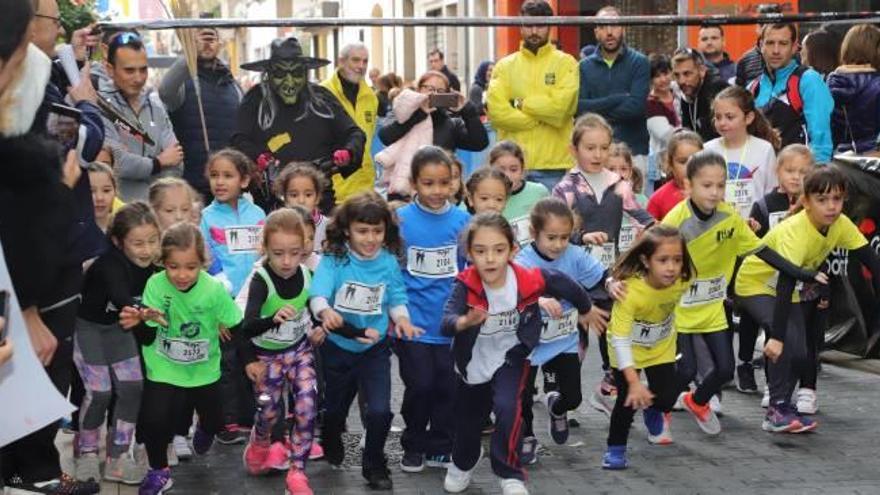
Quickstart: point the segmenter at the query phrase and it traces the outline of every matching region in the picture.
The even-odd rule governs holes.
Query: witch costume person
[[[329,65],[329,60],[304,56],[297,38],[272,41],[269,59],[243,64],[242,69],[262,72],[261,82],[246,93],[238,112],[238,128],[231,140],[231,145],[240,150],[257,163],[261,178],[251,189],[255,202],[267,212],[281,206],[281,200],[272,191],[272,183],[280,170],[290,162],[311,162],[325,173],[329,183],[330,176],[339,173],[344,179],[360,169],[365,143],[365,135],[328,90],[308,80],[307,71]],[[334,203],[332,187],[328,187],[319,207],[325,213],[332,209]]]

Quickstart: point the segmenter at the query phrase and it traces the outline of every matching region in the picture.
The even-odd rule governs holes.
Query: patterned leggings
[[[313,348],[306,338],[299,345],[287,351],[276,354],[258,354],[258,359],[267,365],[267,371],[263,381],[254,385],[255,400],[260,404],[260,396],[265,394],[271,399],[259,408],[254,427],[255,441],[269,443],[273,426],[279,419],[283,420],[284,405],[283,401],[287,384],[290,388],[295,401],[288,406],[293,410],[295,418],[290,437],[291,441],[290,460],[292,467],[303,470],[312,445],[317,410],[316,403],[317,395]]]

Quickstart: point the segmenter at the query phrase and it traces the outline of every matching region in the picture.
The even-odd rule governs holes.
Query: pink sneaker
[[[298,469],[291,468],[288,472],[286,479],[286,495],[313,495],[313,492],[309,485],[307,477],[304,472]]]
[[[270,445],[260,443],[250,440],[244,450],[243,457],[244,466],[250,475],[260,475],[265,473],[269,470],[266,465],[268,457],[270,453]]]
[[[269,448],[268,455],[265,459],[264,464],[265,468],[273,470],[284,471],[288,470],[290,468],[289,459],[289,451],[283,442],[274,442]]]
[[[310,451],[309,456],[309,460],[316,460],[324,458],[324,451],[321,445],[317,441],[313,441]]]

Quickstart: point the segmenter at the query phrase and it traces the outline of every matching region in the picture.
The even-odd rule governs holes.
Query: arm
[[[336,98],[330,95],[334,109],[335,117],[333,121],[335,134],[340,137],[338,142],[334,151],[341,148],[350,152],[351,158],[348,164],[336,167],[334,171],[340,174],[343,178],[347,178],[359,170],[362,164],[366,140],[366,135],[351,118],[341,105]]]
[[[629,183],[625,181],[619,181],[616,187],[616,191],[623,199],[622,204],[624,211],[632,217],[633,219],[644,227],[649,226],[656,222],[654,216],[648,211],[642,208],[638,203]]]
[[[489,143],[488,135],[484,125],[480,120],[479,113],[476,107],[470,103],[466,103],[460,111],[460,119],[456,118],[452,118],[455,144],[456,148],[472,151],[480,151],[486,148]]]
[[[119,179],[148,179],[154,174],[159,172],[160,167],[157,161],[131,152],[122,144],[122,140],[116,127],[110,122],[105,120],[105,145],[109,146],[114,162],[114,168]]]
[[[419,108],[413,113],[411,117],[401,124],[395,119],[390,119],[379,131],[379,136],[380,140],[384,145],[389,146],[403,137],[417,124],[428,118],[428,114]]]
[[[240,327],[243,334],[249,338],[255,337],[265,332],[275,326],[274,315],[266,317],[260,317],[260,308],[268,296],[268,288],[264,279],[260,276],[256,275],[252,277],[248,290],[248,300],[244,313],[244,318]]]
[[[441,333],[446,336],[453,336],[457,333],[456,328],[456,324],[459,318],[468,312],[466,297],[467,289],[461,281],[455,280],[452,291],[444,306],[443,315],[441,321]]]
[[[628,91],[620,102],[608,110],[605,115],[612,120],[621,121],[628,121],[641,120],[645,118],[645,114],[646,100],[649,92],[650,80],[650,67],[646,58],[636,58],[633,63],[630,84]]]
[[[809,138],[809,144],[817,163],[825,163],[831,160],[833,147],[832,143],[830,117],[834,107],[834,101],[826,84],[816,72],[810,70],[804,73],[800,82],[802,97],[804,104],[803,112]]]
[[[557,74],[557,84],[553,87],[540,94],[527,95],[522,101],[522,111],[526,114],[559,130],[572,121],[577,107],[577,98],[579,87],[579,72],[577,63],[574,59],[567,56],[570,60],[566,60],[566,64],[560,64]]]
[[[763,237],[768,232],[769,228],[769,219],[767,215],[765,215],[763,210],[760,206],[760,200],[753,204],[749,215],[750,219],[754,219],[761,227],[754,233],[759,237]]]
[[[589,312],[592,306],[592,302],[589,296],[582,286],[573,280],[567,275],[558,271],[541,269],[541,273],[545,281],[545,293],[551,297],[558,299],[564,299],[572,303],[577,309],[579,314],[584,314]]]
[[[668,119],[664,116],[652,116],[647,119],[647,128],[649,133],[652,137],[660,142],[665,146],[675,129],[675,127],[671,125]]]
[[[85,127],[86,133],[86,139],[83,145],[81,157],[84,161],[93,162],[101,150],[105,139],[105,132],[104,123],[101,117],[99,109],[93,104],[87,101],[81,101],[76,104],[76,108],[82,112],[81,126]]]
[[[771,248],[765,246],[753,253],[760,259],[772,267],[780,272],[780,278],[783,274],[790,278],[806,282],[813,282],[818,272],[811,270],[807,270],[795,265],[782,256]]]
[[[770,334],[767,340],[775,340],[780,342],[784,342],[792,301],[791,301],[795,286],[795,281],[792,277],[780,272],[778,278],[776,289],[777,292],[775,302],[772,328],[769,330]]]
[[[173,112],[183,105],[185,97],[185,83],[189,78],[189,74],[185,59],[182,57],[177,60],[174,63],[165,74],[158,89],[159,96],[169,112]]]
[[[516,75],[507,75],[508,64],[500,63],[494,67],[493,75],[487,90],[487,114],[495,127],[511,132],[530,130],[538,125],[538,120],[527,114],[522,110],[514,108],[511,103],[512,97],[508,81],[509,77],[516,77]]]

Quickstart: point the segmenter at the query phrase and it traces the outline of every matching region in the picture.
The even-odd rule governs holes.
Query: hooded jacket
[[[458,149],[473,151],[480,151],[488,146],[489,140],[485,127],[480,120],[478,110],[468,101],[461,109],[457,116],[451,116],[444,108],[439,108],[429,114],[419,108],[415,109],[407,120],[402,121],[398,118],[387,122],[378,133],[383,144],[389,146],[407,135],[416,125],[430,117],[433,129],[433,144],[450,151],[454,152]]]
[[[410,167],[412,158],[421,146],[432,144],[434,135],[432,119],[424,118],[420,122],[413,124],[409,131],[399,139],[376,154],[375,161],[385,169],[381,180],[388,188],[388,192],[408,197],[411,193],[410,177],[411,173]],[[420,105],[426,100],[427,96],[405,88],[394,100],[392,114],[396,122],[400,124],[407,122],[415,112],[419,111]]]
[[[875,150],[877,137],[880,132],[880,73],[869,66],[841,66],[829,75],[827,82],[834,101],[834,109],[832,113],[832,138],[836,150],[840,152],[852,150],[854,143],[857,154]]]

